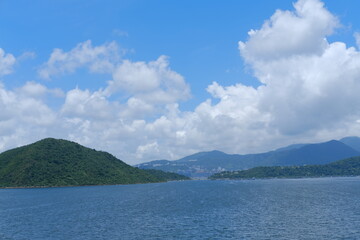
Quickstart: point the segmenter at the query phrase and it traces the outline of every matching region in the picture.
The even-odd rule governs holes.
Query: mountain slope
[[[352,137],[346,137],[339,140],[341,142],[351,147],[357,151],[359,151],[360,153],[360,138],[358,137],[354,137],[354,136]]]
[[[291,145],[274,150],[277,151],[286,151],[296,149],[298,149],[305,146],[305,145],[309,145],[307,144],[293,144]]]
[[[332,140],[327,142],[315,144],[308,144],[300,148],[292,150],[287,152],[286,156],[280,158],[275,161],[272,165],[279,165],[283,166],[290,165],[304,165],[324,164],[332,162],[338,160],[360,155],[360,153],[352,148],[339,141]]]
[[[234,154],[227,154],[219,151],[203,152],[191,155],[178,160],[172,161],[162,160],[149,162],[137,165],[139,168],[150,169],[156,169],[178,173],[193,177],[206,177],[218,172],[225,171],[243,170],[259,166],[290,166],[303,165],[324,164],[354,156],[360,156],[360,152],[359,152],[339,141],[332,140],[327,142],[315,144],[303,144],[293,145],[274,151],[266,152],[266,153],[242,155]]]
[[[256,167],[248,170],[228,172],[223,172],[212,175],[209,179],[240,179],[263,178],[288,178],[311,177],[341,176],[360,176],[360,157],[354,157],[352,158],[346,159],[323,165],[292,166],[284,167],[277,166],[275,167]]]
[[[60,140],[48,138],[29,145],[13,149],[0,154],[0,187],[53,186],[86,185],[111,184],[126,184],[156,182],[165,181],[165,179],[154,175],[140,169],[132,167],[119,160],[110,154],[105,152],[98,151],[84,147],[76,143],[64,140]]]

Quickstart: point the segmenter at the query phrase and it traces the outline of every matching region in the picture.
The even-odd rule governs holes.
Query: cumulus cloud
[[[6,75],[11,73],[13,70],[12,68],[16,61],[16,58],[11,54],[7,53],[6,54],[4,50],[0,48],[0,76]]]
[[[354,35],[356,42],[358,48],[360,48],[360,33],[359,32],[355,32]]]
[[[300,0],[294,4],[295,11],[287,11],[277,10],[268,21],[267,19],[260,30],[249,30],[249,38],[247,42],[239,41],[239,47],[242,55],[247,62],[254,63],[263,60],[273,60],[279,58],[307,54],[321,54],[327,46],[326,36],[330,35],[339,24],[338,19],[334,16],[325,8],[323,3],[317,0]]]
[[[86,67],[93,72],[106,72],[112,76],[112,79],[104,86],[104,90],[100,90],[95,93],[90,93],[88,90],[84,91],[76,89],[67,93],[65,103],[62,109],[62,113],[70,114],[70,112],[79,114],[81,112],[86,113],[92,105],[96,106],[100,105],[104,107],[104,100],[115,95],[122,95],[121,99],[127,99],[125,104],[122,108],[121,116],[146,117],[143,115],[161,112],[162,106],[176,102],[180,100],[187,100],[190,96],[190,88],[183,77],[169,67],[169,62],[167,56],[160,56],[157,60],[148,62],[135,62],[119,58],[121,50],[115,42],[107,43],[97,46],[92,46],[91,41],[87,41],[80,43],[74,48],[67,52],[61,49],[55,49],[46,63],[41,68],[38,72],[42,78],[48,79],[52,76],[75,72],[78,68]],[[83,104],[76,105],[76,100]],[[104,108],[102,112],[104,113],[109,108]]]
[[[27,51],[25,52],[21,55],[18,57],[18,61],[24,61],[29,59],[33,59],[36,58],[36,53],[31,51]]]
[[[27,82],[26,84],[19,89],[18,88],[18,92],[25,95],[34,97],[43,96],[48,91],[46,87],[45,86],[40,84],[41,83],[31,82]]]
[[[50,129],[55,125],[57,125],[57,114],[40,99],[36,97],[40,94],[43,94],[44,88],[39,85],[36,91],[34,87],[30,92],[32,94],[24,94],[17,91],[11,91],[6,89],[4,85],[0,84],[0,107],[1,111],[0,116],[0,145],[1,149],[5,149],[23,144],[29,143],[28,139],[34,139],[35,136],[40,137],[46,137],[49,133],[49,127]],[[29,87],[29,85],[24,87],[25,89]],[[29,96],[31,95],[37,95],[35,96]]]
[[[113,94],[120,91],[124,91],[144,101],[156,104],[172,103],[181,100],[186,100],[190,95],[190,90],[183,77],[179,74],[169,68],[168,58],[165,56],[161,56],[156,60],[148,63],[144,62],[133,62],[126,60],[117,67],[113,73],[113,80],[110,81],[105,91],[109,94]]]
[[[53,110],[45,104],[43,96],[56,91],[34,82],[28,82],[21,88],[11,91],[0,85],[0,133],[0,150],[9,147],[11,143],[34,140],[34,136],[54,136],[73,140],[90,147],[109,151],[130,164],[155,159],[174,159],[194,152],[217,149],[232,153],[246,153],[266,151],[292,143],[322,141],[349,135],[360,135],[360,53],[356,48],[347,46],[342,42],[328,42],[327,37],[334,33],[340,22],[319,0],[298,0],[291,11],[277,10],[270,19],[265,21],[260,29],[250,31],[248,39],[239,42],[240,55],[262,85],[256,88],[239,83],[231,86],[223,86],[217,82],[211,83],[206,89],[210,96],[191,111],[181,111],[179,106],[180,102],[190,97],[190,88],[183,76],[170,68],[168,57],[162,56],[155,60],[147,62],[116,59],[119,54],[115,42],[93,47],[90,41],[78,44],[75,48],[67,52],[60,49],[54,50],[48,62],[44,64],[40,72],[44,78],[73,72],[82,67],[88,68],[92,71],[107,71],[111,79],[102,88],[95,91],[76,88],[63,93],[64,101],[59,111]],[[356,32],[353,37],[359,38]]]
[[[64,116],[70,117],[74,117],[89,118],[94,120],[100,118],[104,119],[111,118],[116,112],[116,104],[112,104],[109,102],[101,91],[97,91],[92,93],[88,90],[73,89],[66,93],[65,102],[62,107],[61,112]]]
[[[118,45],[114,42],[107,43],[103,45],[93,47],[91,41],[89,40],[79,44],[68,52],[65,52],[61,49],[54,49],[49,59],[38,71],[39,76],[45,79],[50,79],[52,76],[75,72],[78,68],[87,67],[91,72],[102,73],[107,73],[111,72],[114,66],[114,62],[118,61],[119,57],[118,53],[119,53]]]
[[[157,146],[155,152],[162,156],[180,156],[186,153],[202,150],[220,149],[228,152],[239,153],[259,152],[296,142],[315,142],[351,135],[359,135],[360,98],[357,94],[360,90],[360,54],[354,47],[348,47],[342,42],[327,42],[326,37],[334,33],[340,24],[338,19],[327,10],[322,2],[315,0],[301,0],[294,4],[294,11],[278,11],[258,30],[250,31],[249,39],[239,44],[240,53],[262,85],[256,88],[239,83],[232,86],[222,86],[215,82],[208,86],[207,90],[212,97],[202,103],[192,112],[180,112],[175,106],[153,122],[146,122],[144,130],[148,139],[137,151],[143,157],[152,146]]]
[[[153,155],[155,158],[159,152],[159,146],[157,142],[156,141],[154,142],[143,145],[138,146],[136,153],[138,158],[143,158],[143,157],[145,153],[148,158],[150,156],[148,155]]]
[[[249,33],[249,39],[245,42],[239,42],[240,53],[253,70],[256,77],[264,86],[257,88],[258,96],[254,101],[258,101],[258,110],[271,115],[269,125],[286,135],[300,134],[309,131],[316,131],[323,128],[329,128],[353,123],[354,119],[358,116],[360,110],[356,107],[360,100],[357,93],[360,89],[359,52],[353,47],[348,48],[344,43],[340,42],[329,43],[325,37],[332,33],[339,24],[339,20],[325,8],[323,3],[317,0],[299,0],[294,6],[295,12],[278,10],[260,29]]]
[[[245,153],[265,151],[287,144],[297,142],[319,141],[359,134],[360,105],[360,98],[357,94],[360,90],[360,54],[354,47],[348,47],[342,42],[329,43],[326,39],[340,25],[338,19],[327,10],[322,2],[315,0],[301,0],[294,4],[295,11],[285,11],[277,10],[273,16],[259,29],[250,31],[248,40],[239,44],[240,53],[262,85],[257,88],[246,86],[240,83],[232,86],[222,86],[215,82],[208,86],[207,90],[213,97],[203,102],[192,112],[179,114],[175,119],[165,118],[161,119],[162,126],[171,126],[167,138],[175,147],[177,142],[189,148],[202,149],[220,149],[229,152]],[[159,126],[155,132],[162,132]],[[178,153],[175,148],[172,153]]]
[[[148,62],[136,62],[128,60],[120,60],[115,64],[111,74],[112,78],[103,89],[92,91],[85,89],[72,89],[65,94],[65,99],[58,116],[63,123],[59,128],[64,128],[63,133],[69,133],[67,138],[102,149],[120,153],[128,159],[148,158],[146,157],[174,154],[169,150],[159,149],[155,153],[151,153],[152,146],[159,141],[155,138],[162,137],[163,130],[156,133],[152,132],[152,124],[159,126],[166,115],[175,116],[179,111],[177,102],[188,99],[190,95],[190,88],[182,76],[170,68],[168,58],[161,55],[158,59]],[[66,56],[70,52],[64,52]]]
[[[54,89],[49,89],[45,86],[39,83],[32,81],[28,81],[21,87],[17,89],[16,88],[16,93],[23,96],[37,98],[45,97],[45,96],[49,95],[60,98],[64,96],[64,94],[62,90],[58,88]]]

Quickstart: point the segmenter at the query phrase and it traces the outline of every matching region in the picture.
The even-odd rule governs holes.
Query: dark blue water
[[[141,239],[307,239],[360,239],[360,178],[323,178],[321,179],[230,181],[193,181],[135,185],[30,189],[0,189],[0,239]]]

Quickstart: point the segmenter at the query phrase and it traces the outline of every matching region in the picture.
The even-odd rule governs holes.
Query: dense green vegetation
[[[263,178],[289,178],[312,177],[341,176],[356,176],[360,175],[360,157],[353,157],[347,159],[334,162],[329,164],[323,165],[294,166],[283,167],[279,166],[273,167],[256,167],[248,170],[238,171],[231,171],[218,173],[211,176],[210,179],[240,179]]]
[[[186,180],[190,180],[190,178],[186,176],[171,172],[167,172],[159,170],[151,169],[142,169],[145,171],[150,174],[155,176],[161,179],[163,179],[167,181],[171,181]]]
[[[0,187],[22,187],[45,186],[62,186],[85,185],[116,184],[124,184],[143,183],[160,182],[170,180],[170,176],[164,177],[160,173],[154,174],[128,165],[108,153],[87,148],[73,142],[48,138],[29,145],[13,149],[0,154]]]

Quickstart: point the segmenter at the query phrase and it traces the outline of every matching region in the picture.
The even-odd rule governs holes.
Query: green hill
[[[0,187],[23,187],[46,186],[67,186],[90,185],[113,184],[124,184],[145,183],[160,182],[170,180],[158,174],[154,174],[128,165],[108,153],[87,148],[70,141],[48,138],[29,145],[13,149],[0,154]]]
[[[347,159],[334,162],[329,164],[321,165],[295,166],[283,167],[279,166],[273,167],[256,167],[248,170],[227,172],[223,172],[212,175],[209,179],[239,179],[262,178],[289,178],[312,177],[341,176],[360,176],[360,157],[353,157]]]

